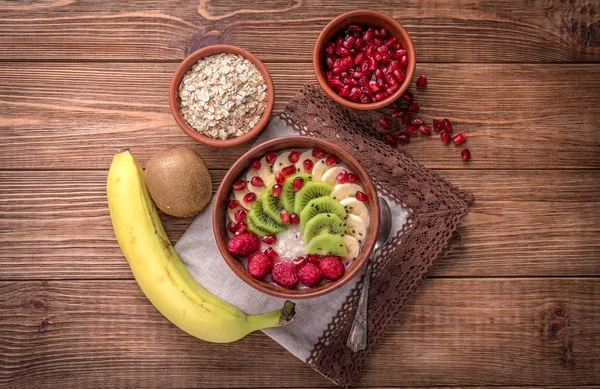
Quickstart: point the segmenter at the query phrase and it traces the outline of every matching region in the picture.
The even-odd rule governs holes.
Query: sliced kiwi
[[[345,223],[336,214],[328,213],[323,213],[317,215],[308,221],[303,235],[304,241],[308,242],[316,236],[327,233],[328,234],[340,235],[345,233],[346,227]]]
[[[283,206],[288,212],[292,213],[294,212],[295,196],[296,193],[293,188],[294,179],[301,176],[304,180],[306,184],[306,182],[312,181],[312,175],[305,173],[299,173],[288,177],[284,182],[282,186],[282,191],[280,197],[280,201]]]
[[[304,185],[300,191],[296,192],[294,204],[294,212],[299,216],[301,212],[309,202],[314,199],[325,196],[329,196],[333,190],[332,186],[327,183],[323,182],[315,182],[311,181],[304,184]]]
[[[273,196],[272,184],[261,196],[257,201],[262,201],[263,210],[270,218],[281,224],[281,219],[280,212],[285,209],[281,203],[280,198]]]
[[[329,255],[334,255],[338,256],[343,257],[347,256],[348,252],[341,235],[326,234],[316,236],[310,240],[305,251],[307,255],[308,254]]]
[[[264,237],[265,235],[269,235],[270,233],[259,226],[255,223],[253,219],[247,217],[246,221],[247,225],[249,231],[254,233],[255,234],[260,238]]]
[[[282,231],[286,229],[286,227],[277,222],[268,216],[265,212],[263,208],[263,201],[255,201],[247,215],[248,222],[252,223],[257,227],[264,231],[268,232],[268,234],[275,234]]]
[[[314,199],[307,203],[307,204],[300,214],[300,228],[301,232],[304,232],[306,223],[314,217],[319,214],[326,213],[331,213],[337,215],[342,221],[346,217],[346,213],[345,208],[341,203],[329,197],[319,197],[321,198]]]

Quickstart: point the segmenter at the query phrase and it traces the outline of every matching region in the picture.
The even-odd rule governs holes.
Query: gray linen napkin
[[[213,202],[211,202],[204,211],[198,216],[175,246],[183,261],[195,279],[209,291],[248,313],[257,313],[280,308],[285,300],[266,295],[254,289],[237,277],[224,261],[216,245],[212,225],[212,216]],[[346,299],[346,297],[361,278],[362,272],[352,280],[338,289],[321,297],[305,300],[296,300],[296,316],[293,322],[285,327],[269,329],[262,331],[277,342],[302,361],[306,362],[314,346]],[[280,118],[274,117],[258,139],[256,144],[275,138],[298,134]],[[399,205],[386,198],[393,214],[393,234],[401,229],[409,214]]]

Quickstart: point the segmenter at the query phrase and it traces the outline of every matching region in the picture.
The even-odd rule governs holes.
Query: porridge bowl
[[[319,139],[302,136],[290,136],[268,141],[253,148],[237,160],[225,176],[217,192],[213,209],[213,225],[216,242],[223,257],[231,269],[249,285],[260,291],[273,296],[292,299],[316,297],[327,293],[346,283],[358,273],[373,251],[379,227],[379,203],[375,188],[366,171],[350,153],[338,146]]]

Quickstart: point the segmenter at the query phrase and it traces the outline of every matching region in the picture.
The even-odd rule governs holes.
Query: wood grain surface
[[[129,146],[143,165],[158,150],[178,144],[200,152],[211,170],[215,190],[227,169],[250,145],[220,151],[197,144],[177,127],[168,108],[168,84],[178,63],[189,52],[213,43],[236,44],[256,54],[268,67],[276,88],[275,112],[280,112],[305,83],[315,83],[311,61],[312,47],[321,28],[339,13],[366,6],[387,12],[404,24],[413,38],[417,54],[417,74],[428,74],[428,88],[415,91],[423,119],[450,118],[457,130],[465,133],[472,158],[467,164],[458,157],[462,147],[443,147],[437,136],[420,136],[402,149],[459,188],[472,192],[477,200],[459,230],[466,243],[448,258],[436,264],[369,360],[355,387],[370,388],[600,388],[600,47],[600,5],[595,0],[403,1],[266,0],[126,1],[26,0],[0,3],[0,388],[118,388],[294,388],[331,387],[333,385],[260,332],[230,345],[204,343],[181,332],[160,315],[141,293],[116,243],[107,211],[105,188],[107,170],[116,149]],[[170,239],[177,242],[192,220],[161,216]]]

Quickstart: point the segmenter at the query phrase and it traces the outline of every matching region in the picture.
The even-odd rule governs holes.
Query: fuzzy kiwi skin
[[[171,147],[156,154],[147,162],[145,173],[146,183],[152,199],[160,210],[169,215],[177,217],[184,217],[193,216],[199,213],[207,206],[212,196],[212,180],[208,169],[204,161],[194,150],[184,147]]]

